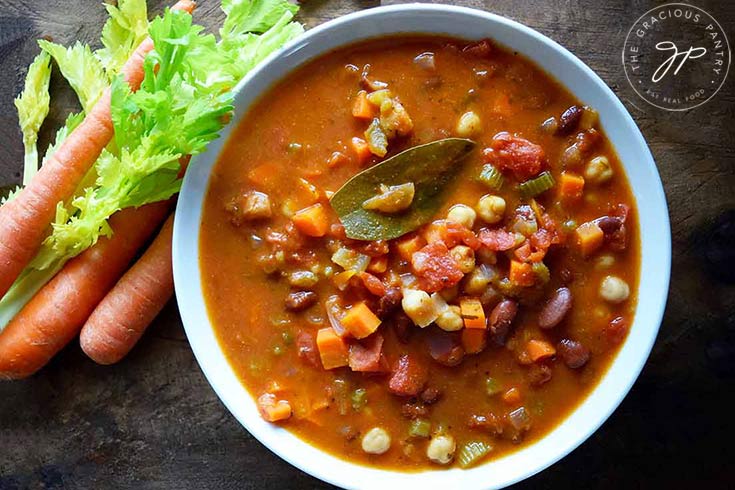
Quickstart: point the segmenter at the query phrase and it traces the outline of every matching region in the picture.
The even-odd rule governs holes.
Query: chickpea
[[[624,301],[628,299],[630,291],[628,284],[623,280],[615,276],[606,276],[601,283],[599,292],[601,297],[608,302],[616,304]]]
[[[494,276],[493,269],[484,265],[481,265],[473,270],[467,277],[463,289],[466,294],[475,296],[480,295],[485,291],[492,280]]]
[[[431,440],[427,448],[427,457],[432,461],[441,464],[448,464],[453,458],[456,447],[455,440],[450,435],[435,435]]]
[[[595,267],[597,270],[608,269],[614,265],[615,261],[615,257],[609,254],[600,255],[596,260]]]
[[[463,245],[457,245],[450,250],[450,256],[458,263],[460,271],[465,274],[470,273],[475,267],[475,258],[474,251],[470,247]]]
[[[457,204],[450,208],[447,215],[447,220],[464,226],[471,229],[474,225],[476,217],[476,212],[470,207],[463,204]]]
[[[482,247],[476,251],[476,257],[481,264],[493,265],[497,263],[497,255],[495,252],[484,247]]]
[[[366,453],[373,454],[383,454],[390,448],[391,442],[391,437],[385,430],[379,427],[374,427],[365,434],[362,439],[362,448]]]
[[[495,224],[501,221],[505,212],[506,206],[505,200],[501,197],[488,194],[480,198],[480,199],[477,205],[477,212],[483,220],[489,224]]]
[[[434,322],[443,330],[451,332],[460,330],[463,326],[463,321],[459,307],[455,305],[451,305],[443,311]]]
[[[403,296],[401,304],[404,311],[415,324],[423,328],[434,322],[438,315],[436,309],[434,300],[424,291],[419,290],[405,289],[403,292]]]
[[[613,176],[613,171],[606,156],[598,156],[591,159],[586,166],[584,170],[584,177],[588,182],[599,185],[608,182]]]
[[[449,288],[442,289],[439,293],[445,301],[452,301],[457,298],[459,293],[459,289],[458,284]]]
[[[461,115],[456,126],[456,132],[458,136],[466,138],[474,136],[482,130],[480,117],[474,111],[468,111]]]

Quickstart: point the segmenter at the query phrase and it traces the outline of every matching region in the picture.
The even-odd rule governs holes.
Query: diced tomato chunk
[[[395,394],[401,396],[415,396],[419,394],[421,390],[428,380],[428,371],[427,367],[410,355],[406,354],[401,357],[398,361],[389,380],[388,386],[390,391]]]
[[[383,353],[383,347],[384,339],[382,335],[376,333],[358,343],[354,343],[350,345],[349,356],[349,366],[352,371],[363,372],[386,372],[389,370],[388,365]]]
[[[543,259],[546,254],[546,249],[538,249],[532,246],[530,241],[526,240],[523,244],[514,251],[516,257],[522,262],[539,262]]]
[[[545,166],[545,154],[542,147],[523,138],[515,136],[507,132],[500,132],[494,136],[489,148],[485,149],[483,153],[487,161],[501,169],[511,171],[517,179],[523,181],[533,177],[540,173]]]
[[[476,251],[481,245],[476,235],[468,228],[461,224],[445,220],[437,220],[426,226],[423,235],[427,242],[432,243],[438,241],[443,241],[449,249],[461,243],[468,246]]]
[[[535,249],[540,250],[545,250],[549,248],[553,242],[553,237],[552,233],[544,228],[541,228],[531,235],[530,239],[530,243]]]
[[[415,274],[418,276],[421,288],[428,292],[435,292],[456,285],[464,276],[456,260],[450,255],[447,247],[442,241],[433,243],[427,245],[412,255],[412,264]]]
[[[359,275],[366,289],[372,294],[376,296],[380,297],[384,296],[386,292],[386,288],[382,281],[375,276],[367,272],[363,272],[359,274]]]
[[[516,242],[514,234],[503,229],[500,228],[496,229],[481,229],[478,236],[480,242],[491,251],[504,251],[513,248]]]

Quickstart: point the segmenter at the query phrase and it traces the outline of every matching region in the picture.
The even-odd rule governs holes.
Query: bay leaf
[[[457,138],[447,138],[410,148],[355,175],[349,180],[332,196],[330,203],[344,226],[347,237],[366,241],[394,239],[412,231],[431,220],[443,203],[442,197],[445,190],[462,168],[463,161],[476,145],[472,140]],[[404,184],[412,181],[415,187],[415,194],[411,206],[405,211],[394,214],[386,214],[362,208],[363,202],[379,193],[381,183],[388,186]]]

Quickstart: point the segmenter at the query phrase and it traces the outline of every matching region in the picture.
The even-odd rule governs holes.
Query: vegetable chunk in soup
[[[560,423],[596,385],[625,339],[634,316],[639,269],[639,243],[635,204],[624,172],[599,123],[596,114],[529,61],[486,40],[471,43],[434,37],[401,37],[360,43],[331,53],[301,67],[271,89],[239,124],[223,151],[210,179],[201,228],[202,280],[210,316],[223,350],[267,421],[276,422],[321,449],[353,462],[405,471],[480,464],[538,440]]]

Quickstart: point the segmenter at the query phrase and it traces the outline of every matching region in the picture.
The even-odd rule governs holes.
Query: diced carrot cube
[[[570,172],[562,172],[559,181],[559,197],[565,201],[577,201],[582,197],[585,183],[584,178],[577,174]]]
[[[361,339],[366,337],[375,332],[382,321],[374,314],[364,302],[360,302],[352,307],[342,319],[341,322],[345,329],[351,333],[356,338]]]
[[[583,256],[587,257],[596,251],[602,246],[604,239],[604,234],[602,230],[596,222],[590,221],[583,224],[576,228],[575,233],[577,239],[577,243]]]
[[[434,222],[424,227],[422,234],[424,240],[428,243],[432,243],[438,241],[444,241],[446,232],[446,225],[442,222]],[[452,246],[449,243],[448,246]]]
[[[384,273],[387,269],[388,261],[387,256],[382,256],[378,257],[372,257],[370,262],[367,268],[368,271],[372,273],[379,273],[377,274]]]
[[[487,331],[484,329],[466,328],[462,330],[461,339],[462,345],[466,353],[471,354],[475,354],[481,352],[486,346]]]
[[[511,116],[513,113],[512,105],[511,105],[509,97],[506,93],[500,93],[495,99],[492,106],[492,111],[497,114],[504,116]]]
[[[532,339],[527,342],[526,346],[526,350],[531,360],[535,362],[554,356],[556,353],[556,349],[548,341]]]
[[[529,263],[522,262],[515,260],[511,260],[510,264],[509,279],[512,284],[525,287],[529,287],[534,285],[536,280],[532,265]]]
[[[270,162],[256,166],[248,171],[247,176],[251,183],[263,187],[268,188],[272,187],[280,174],[280,169],[277,164]]]
[[[478,298],[460,298],[460,305],[461,315],[464,321],[464,325],[466,329],[486,329],[487,326],[485,313],[482,304]]]
[[[317,337],[316,341],[323,367],[328,370],[348,365],[349,357],[349,348],[347,344],[330,326],[319,330],[317,333]]]
[[[258,398],[257,405],[260,413],[264,420],[271,422],[274,422],[290,418],[292,414],[292,410],[289,402],[285,400],[276,400],[276,396],[270,393],[265,393]]]
[[[404,260],[411,261],[413,254],[422,248],[427,243],[420,235],[414,235],[407,238],[403,238],[396,243],[396,246],[399,254]]]
[[[303,178],[298,178],[298,193],[300,198],[298,202],[308,203],[308,205],[313,204],[320,201],[325,197],[323,192],[313,184],[307,180]]]
[[[513,387],[506,391],[501,397],[504,402],[510,405],[514,405],[520,403],[522,398],[521,393],[517,388]]]
[[[343,153],[338,151],[334,151],[331,155],[327,161],[327,165],[330,169],[341,165],[345,163],[349,160],[349,157]]]
[[[353,137],[351,140],[351,144],[354,151],[360,164],[364,164],[372,155],[372,153],[367,143],[364,139],[357,137]]]
[[[300,210],[293,215],[292,220],[297,229],[306,235],[314,237],[321,237],[325,235],[329,227],[329,219],[326,210],[322,204],[318,203]]]
[[[347,287],[352,277],[356,275],[356,272],[352,270],[348,270],[337,273],[332,277],[332,282],[340,291],[344,291]]]
[[[352,115],[356,118],[361,119],[372,120],[375,116],[375,111],[376,107],[368,101],[367,92],[361,89],[358,93],[354,101],[352,111]]]

